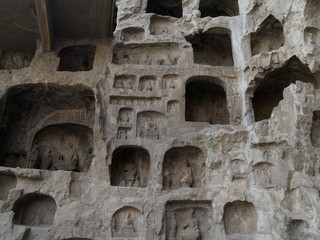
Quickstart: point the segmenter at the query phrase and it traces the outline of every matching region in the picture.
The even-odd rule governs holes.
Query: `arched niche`
[[[15,175],[6,174],[0,173],[0,184],[1,188],[0,195],[0,200],[2,200],[6,201],[8,197],[10,190],[16,187],[17,181],[17,179]]]
[[[81,85],[72,85],[74,86],[51,84],[23,84],[9,88],[4,96],[0,101],[0,165],[8,167],[27,167],[33,140],[35,135],[39,130],[48,126],[63,123],[74,123],[93,128],[95,113],[95,101],[94,92],[88,87]]]
[[[188,80],[186,86],[186,93],[185,102],[186,100],[185,117],[186,121],[197,122],[207,122],[211,124],[229,124],[229,115],[227,106],[227,102],[225,90],[219,85],[221,81],[215,78],[209,77],[193,77]]]
[[[163,167],[163,190],[183,188],[185,187],[190,188],[194,188],[199,187],[203,184],[203,180],[205,175],[205,161],[204,156],[202,150],[196,147],[192,146],[187,146],[183,147],[178,147],[172,148],[167,151],[164,156]]]
[[[83,172],[87,172],[90,166],[93,155],[93,133],[92,129],[81,125],[73,124],[60,124],[56,125],[52,125],[40,130],[35,136],[33,142],[27,167],[30,168],[34,168],[52,170],[61,170]]]
[[[238,0],[200,0],[199,10],[200,10],[202,18],[207,17],[232,16],[236,16],[239,15],[239,9]]]
[[[273,50],[277,50],[284,45],[285,41],[285,39],[283,31],[283,27],[279,20],[276,19],[273,15],[269,15],[260,25],[256,32],[252,33],[251,33],[250,37],[251,45],[251,49],[252,55],[256,55],[262,52],[269,52]]]
[[[72,72],[83,71],[89,71],[93,68],[94,58],[95,58],[96,46],[90,45],[79,45],[75,46],[70,46],[63,49],[59,52],[60,61],[58,69],[58,71],[68,71]]]
[[[178,239],[185,240],[193,239],[197,240],[214,239],[212,235],[212,225],[211,221],[212,209],[212,203],[209,201],[170,201],[165,204],[166,212],[165,220],[166,232],[166,239]]]
[[[14,204],[13,209],[14,215],[13,220],[13,224],[20,225],[40,227],[48,227],[53,224],[57,207],[54,199],[50,196],[38,193],[30,193],[32,194],[27,194],[19,198]]]
[[[194,63],[199,64],[209,65],[216,66],[234,66],[231,38],[231,33],[229,29],[223,28],[212,28],[205,32],[194,35],[190,35],[186,37],[186,40],[192,44],[193,51],[194,57]]]
[[[320,76],[319,72],[313,74],[306,65],[302,64],[298,58],[294,56],[291,58],[280,68],[268,73],[263,77],[256,77],[254,81],[257,86],[254,92],[252,103],[253,108],[254,112],[255,120],[258,121],[270,118],[273,110],[279,103],[283,98],[283,90],[287,87],[292,83],[294,83],[298,80],[307,83],[313,84],[315,88],[319,87]]]
[[[183,13],[182,4],[182,0],[177,0],[173,1],[167,0],[148,0],[146,12],[149,13],[155,13],[159,15],[169,16],[177,18],[181,18]]]
[[[113,153],[112,158],[112,163],[110,167],[111,184],[112,186],[135,187],[141,187],[143,188],[148,186],[150,171],[150,155],[145,149],[137,147],[129,146],[127,147],[120,147],[116,149]]]
[[[123,207],[114,213],[112,221],[112,238],[115,239],[140,239],[141,235],[142,235],[143,221],[141,212],[137,209],[132,207]]]
[[[249,234],[253,234],[256,232],[257,228],[257,214],[255,208],[253,204],[245,201],[234,201],[236,202],[227,203],[224,207],[224,214],[223,218],[224,222],[224,226],[226,235],[243,234],[247,235]]]
[[[142,28],[134,27],[130,27],[122,30],[121,36],[121,40],[124,41],[142,41],[144,38],[145,34],[145,30]]]

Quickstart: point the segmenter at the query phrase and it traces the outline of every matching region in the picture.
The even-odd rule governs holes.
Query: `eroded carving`
[[[157,107],[162,106],[162,103],[161,98],[155,97],[125,97],[115,96],[111,96],[110,99],[110,103],[113,104],[123,105],[130,106],[130,107],[140,105],[140,106],[151,107]]]
[[[261,24],[256,32],[251,34],[250,38],[251,40],[251,46],[252,56],[258,54],[262,52],[270,52],[270,51],[279,49],[280,47],[284,45],[284,40],[285,42],[283,31],[283,27],[279,20],[276,19],[273,15],[269,15]]]
[[[28,167],[31,168],[36,168],[52,170],[61,170],[72,171],[87,172],[91,164],[93,148],[92,141],[93,143],[93,133],[91,129],[80,125],[68,124],[61,124],[47,127],[38,132],[34,139],[32,149],[30,155]]]
[[[132,128],[130,127],[122,127],[118,128],[117,134],[117,138],[120,139],[126,140],[131,138],[132,134]]]
[[[117,123],[118,121],[118,125],[126,127],[132,127],[134,119],[134,114],[132,109],[130,108],[121,108],[119,111],[118,118]]]
[[[185,115],[186,121],[199,122],[208,122],[212,124],[229,124],[229,115],[227,107],[226,96],[224,89],[218,85],[212,83],[213,79],[197,78],[196,77],[189,80],[186,86],[186,110]]]
[[[236,201],[231,203],[227,203],[224,208],[224,218],[223,216],[224,222],[225,232],[227,235],[240,234],[253,234],[256,232],[257,226],[257,215],[254,207],[252,203],[247,202],[243,201]]]
[[[175,43],[159,43],[155,44],[139,44],[141,45],[133,44],[129,44],[125,45],[123,44],[119,44],[115,45],[113,52],[114,52],[113,57],[113,63],[118,64],[124,64],[147,65],[177,65],[180,55],[179,44]]]
[[[201,64],[211,65],[216,66],[234,66],[232,51],[232,46],[230,36],[230,30],[223,28],[214,28],[209,30],[204,33],[188,36],[187,35],[186,40],[192,44],[193,51],[194,55],[194,63]]]
[[[33,194],[28,194],[23,196],[16,201],[13,207],[14,215],[13,220],[13,224],[29,226],[46,227],[52,225],[54,220],[57,207],[55,201],[52,197],[46,195],[35,193],[31,193]]]
[[[283,90],[287,87],[292,83],[294,83],[298,80],[304,82],[313,84],[315,88],[318,88],[320,79],[317,74],[312,73],[306,65],[302,64],[300,60],[295,56],[287,61],[284,66],[269,73],[265,75],[264,79],[258,78],[255,79],[256,83],[258,86],[255,90],[253,99],[252,100],[253,109],[254,109],[255,120],[258,121],[270,118],[272,111],[278,104],[283,98]]]
[[[159,139],[167,133],[165,133],[164,122],[164,115],[158,112],[150,111],[146,112],[142,112],[138,113],[137,120],[137,137],[151,139]]]
[[[274,183],[272,171],[273,164],[266,162],[262,162],[253,166],[253,171],[255,178],[255,184],[256,184],[263,188],[269,188],[274,186]]]
[[[140,78],[139,85],[139,90],[142,91],[151,91],[155,90],[156,82],[156,77],[154,76],[143,76]]]
[[[186,187],[192,187],[190,188],[198,187],[202,186],[205,169],[204,158],[202,151],[196,147],[189,146],[187,147],[181,147],[173,148],[167,151],[164,157],[163,170],[163,189],[176,189]]]
[[[233,159],[231,162],[231,168],[232,180],[243,179],[245,179],[247,176],[247,174],[245,170],[245,165],[246,167],[245,161],[244,161],[240,159]]]
[[[32,161],[36,161],[39,149],[39,141],[34,142],[34,146],[32,146],[33,138],[37,131],[47,126],[68,122],[93,127],[95,113],[95,98],[92,90],[82,85],[68,86],[62,86],[54,84],[26,84],[11,87],[5,96],[1,100],[2,114],[0,121],[0,146],[0,165],[10,167],[21,167],[25,168],[33,165]]]
[[[316,46],[320,41],[320,29],[318,28],[311,27],[307,27],[304,32],[304,36],[305,44],[310,45],[314,45]]]
[[[112,239],[121,240],[141,239],[140,238],[142,227],[142,215],[140,211],[135,208],[131,207],[124,207],[116,212],[113,216],[112,229]]]
[[[153,35],[161,35],[168,34],[172,32],[172,28],[171,27],[173,23],[169,18],[161,17],[154,15],[156,16],[152,16],[150,20],[150,33]]]
[[[167,106],[167,112],[170,114],[174,114],[179,112],[179,104],[180,104],[178,100],[170,100],[172,101],[168,101]]]
[[[182,240],[209,240],[211,236],[210,228],[211,228],[209,221],[211,213],[211,208],[209,202],[202,202],[175,201],[166,203],[166,239],[171,240],[177,239]]]
[[[149,179],[150,159],[149,153],[145,150],[141,148],[127,147],[122,147],[115,150],[112,156],[112,164],[110,168],[111,182],[112,186],[137,187],[147,187]]]
[[[163,88],[166,89],[170,90],[173,89],[179,89],[181,80],[181,77],[179,75],[173,74],[167,74],[169,75],[164,75],[162,79],[163,79]]]
[[[114,88],[131,89],[135,89],[136,81],[137,77],[134,75],[124,74],[126,75],[119,75],[115,76],[114,84]]]
[[[0,195],[0,200],[2,200],[6,201],[8,196],[11,189],[15,188],[17,183],[17,179],[16,176],[7,174],[2,174],[1,172],[0,177],[0,184],[1,188]]]
[[[124,41],[142,41],[144,38],[144,34],[145,32],[143,28],[130,27],[123,30],[122,31],[121,40]]]

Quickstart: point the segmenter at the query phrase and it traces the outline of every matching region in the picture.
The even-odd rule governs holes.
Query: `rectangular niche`
[[[311,131],[311,142],[314,147],[320,147],[320,111],[314,111],[313,114],[313,119]]]
[[[119,44],[115,45],[113,52],[113,64],[123,64],[146,65],[177,65],[178,61],[181,54],[179,44],[175,43],[162,43],[160,44],[127,44],[129,45]]]
[[[83,71],[88,71],[92,70],[95,56],[96,48],[95,46],[91,45],[81,45],[77,46],[70,46],[63,49],[59,52],[60,61],[58,69],[58,71],[68,71],[72,72]]]
[[[170,240],[183,239],[209,240],[213,239],[212,228],[213,227],[211,214],[212,216],[211,201],[171,201],[166,204],[165,217],[166,235],[166,239]]]

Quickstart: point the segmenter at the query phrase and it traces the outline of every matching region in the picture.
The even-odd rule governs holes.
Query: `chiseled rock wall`
[[[224,11],[233,16],[201,17],[199,5],[204,13],[209,7],[198,0],[182,0],[183,17],[177,18],[147,13],[151,8],[145,0],[117,0],[117,25],[113,39],[66,41],[60,44],[54,52],[44,53],[39,49],[27,68],[25,62],[20,66],[14,55],[1,53],[0,88],[0,154],[0,240],[82,239],[209,240],[214,239],[225,240],[248,239],[271,240],[320,239],[320,93],[317,89],[320,85],[320,2],[316,0],[295,0],[289,1],[255,0],[233,1],[217,1],[216,13]],[[80,45],[88,47],[67,48]],[[159,7],[151,10],[161,11]]]

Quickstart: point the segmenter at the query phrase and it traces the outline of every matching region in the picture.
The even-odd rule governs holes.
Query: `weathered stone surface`
[[[319,0],[274,1],[270,0],[218,1],[192,0],[175,1],[117,0],[117,25],[112,39],[56,40],[55,52],[44,53],[40,47],[30,63],[23,57],[14,66],[15,55],[0,54],[0,239],[43,240],[109,239],[120,240],[240,240],[273,240],[320,239],[320,122],[320,4]]]

